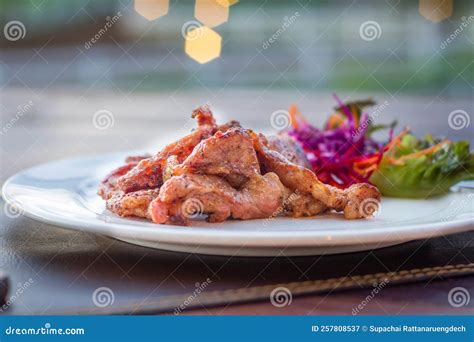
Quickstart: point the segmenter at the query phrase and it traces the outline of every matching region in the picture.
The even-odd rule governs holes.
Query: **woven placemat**
[[[194,293],[162,297],[157,300],[150,300],[144,303],[133,302],[123,305],[104,308],[97,308],[92,310],[88,307],[71,308],[68,312],[57,312],[51,314],[101,314],[105,315],[116,314],[136,314],[177,313],[194,308],[224,306],[232,304],[261,301],[269,301],[271,292],[278,288],[284,288],[293,296],[299,296],[337,291],[375,287],[379,286],[384,287],[405,283],[410,283],[437,278],[446,278],[474,274],[474,262],[469,264],[449,265],[442,267],[429,267],[420,269],[400,270],[402,271],[370,274],[359,276],[352,276],[308,281],[284,283],[225,290],[203,291],[198,294]]]

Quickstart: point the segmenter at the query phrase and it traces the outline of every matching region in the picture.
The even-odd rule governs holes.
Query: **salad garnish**
[[[294,104],[289,109],[292,126],[285,131],[302,146],[314,171],[322,182],[341,188],[346,188],[356,183],[367,182],[376,185],[386,196],[419,198],[443,194],[449,191],[451,186],[462,180],[474,179],[474,156],[470,151],[469,142],[465,141],[454,142],[447,139],[438,139],[429,135],[420,140],[410,133],[410,129],[406,128],[394,137],[393,133],[397,122],[386,125],[374,124],[372,118],[363,109],[376,103],[371,99],[345,103],[340,100],[338,96],[334,95],[337,105],[336,110],[327,120],[322,130],[308,122]],[[374,132],[382,129],[389,129],[387,141],[377,141],[372,136]]]

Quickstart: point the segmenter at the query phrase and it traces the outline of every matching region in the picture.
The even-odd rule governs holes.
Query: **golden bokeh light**
[[[422,16],[428,20],[437,23],[442,21],[448,18],[452,15],[453,11],[453,0],[420,0],[419,5],[419,11]]]
[[[134,8],[136,12],[148,20],[154,20],[163,16],[167,14],[169,9],[169,0],[135,0],[134,4]]]
[[[228,6],[228,7],[233,5],[239,2],[237,1],[239,0],[216,0],[216,1],[224,6]]]
[[[224,5],[229,1],[207,0],[196,0],[195,5],[195,18],[208,27],[215,27],[227,21],[229,17],[229,5]]]
[[[192,58],[198,62],[202,64],[206,63],[220,56],[222,39],[220,35],[216,32],[206,26],[202,26],[188,31],[185,37],[185,52]]]

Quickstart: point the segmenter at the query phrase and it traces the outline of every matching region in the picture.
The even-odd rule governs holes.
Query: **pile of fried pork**
[[[303,150],[285,133],[267,137],[244,128],[235,120],[221,125],[216,124],[209,106],[205,105],[193,111],[192,117],[196,119],[198,127],[189,134],[164,148],[153,156],[136,156],[127,158],[125,164],[111,172],[100,184],[99,194],[105,201],[108,209],[119,216],[146,218],[156,223],[186,225],[199,216],[206,215],[209,222],[221,222],[227,219],[265,219],[280,216],[302,217],[313,216],[332,210],[343,213],[346,219],[357,219],[373,216],[375,210],[366,210],[365,203],[380,203],[380,194],[377,188],[367,183],[356,184],[346,189],[339,189],[322,183],[312,171]]]

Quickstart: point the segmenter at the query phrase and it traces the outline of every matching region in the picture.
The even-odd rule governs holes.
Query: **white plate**
[[[64,160],[41,165],[21,172],[9,179],[3,186],[3,197],[27,216],[40,221],[71,229],[101,234],[134,244],[166,250],[207,254],[250,256],[311,255],[351,252],[379,248],[414,240],[474,230],[474,195],[467,193],[454,193],[434,199],[424,200],[407,200],[384,198],[380,214],[375,219],[347,221],[336,214],[304,219],[278,218],[267,220],[231,221],[215,224],[199,221],[192,227],[153,224],[144,220],[119,218],[105,210],[103,201],[96,194],[98,182],[113,168],[121,164],[126,154],[111,154],[98,156]]]

